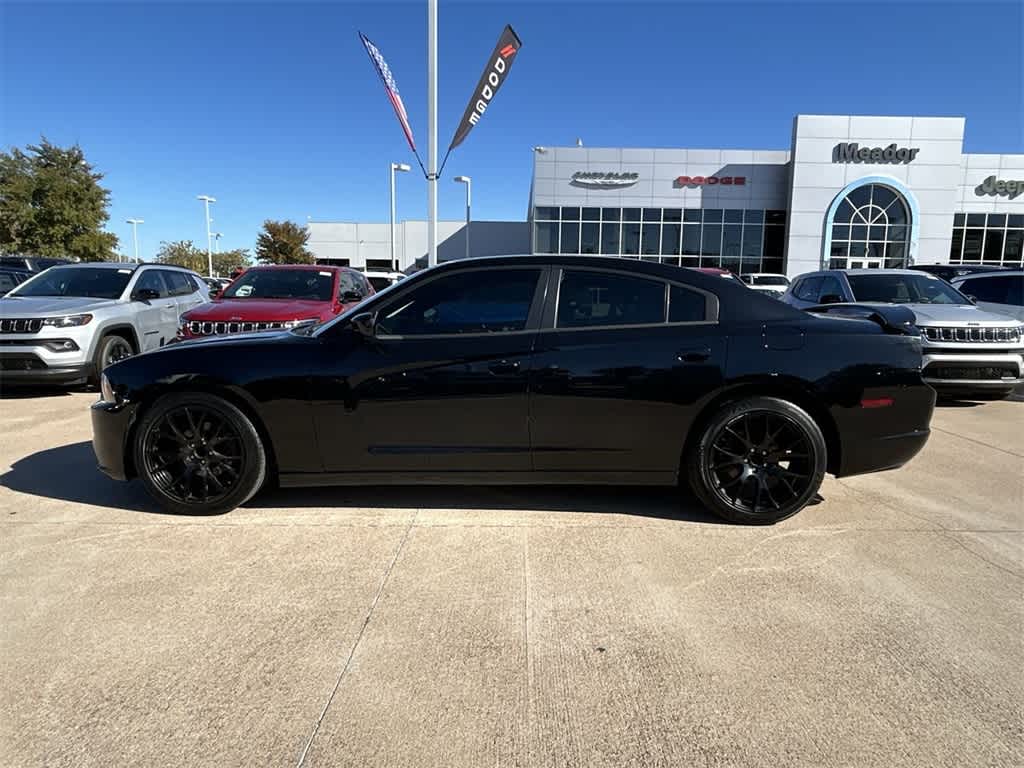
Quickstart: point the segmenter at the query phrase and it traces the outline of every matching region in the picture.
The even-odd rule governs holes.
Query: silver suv
[[[0,387],[15,383],[43,383],[68,384],[86,381],[94,383],[105,366],[134,354],[157,348],[175,338],[181,314],[209,300],[208,288],[199,276],[191,271],[168,265],[109,263],[85,263],[51,267],[15,288],[0,300]]]
[[[1021,323],[1014,318],[980,309],[966,296],[936,276],[921,271],[888,269],[866,269],[862,270],[831,270],[808,273],[797,277],[782,298],[785,303],[804,309],[818,305],[842,303],[881,304],[902,304],[912,310],[923,337],[923,379],[937,390],[949,394],[1006,396],[1017,385],[1024,382],[1024,346]]]

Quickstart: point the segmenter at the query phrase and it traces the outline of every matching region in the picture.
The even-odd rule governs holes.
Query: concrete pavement
[[[929,445],[910,466],[895,472],[825,482],[822,502],[772,529],[725,526],[673,492],[630,489],[327,489],[277,491],[223,517],[189,518],[159,514],[138,486],[111,482],[93,470],[87,409],[93,394],[0,398],[0,765],[611,766],[1017,766],[1024,760],[1024,403],[1010,401],[940,408]]]

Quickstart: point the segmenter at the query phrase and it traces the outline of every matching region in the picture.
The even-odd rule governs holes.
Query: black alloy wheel
[[[758,524],[771,524],[794,514],[804,507],[817,492],[823,479],[826,462],[826,447],[820,429],[807,413],[790,402],[774,398],[752,398],[732,405],[712,419],[701,437],[689,466],[691,486],[698,497],[717,514],[735,522]]]
[[[262,486],[266,472],[266,456],[258,433],[246,415],[233,405],[215,396],[198,393],[169,395],[161,399],[144,416],[136,433],[135,466],[150,495],[166,509],[175,513],[214,514],[231,510],[248,500]]]

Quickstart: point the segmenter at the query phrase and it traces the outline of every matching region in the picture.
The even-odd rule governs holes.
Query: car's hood
[[[332,303],[322,301],[271,299],[220,299],[199,306],[183,315],[186,320],[193,321],[229,322],[234,321],[287,321],[317,317],[321,318],[332,314]]]
[[[956,305],[922,304],[913,303],[902,305],[914,312],[917,325],[941,325],[945,326],[975,324],[982,326],[1004,326],[1010,323],[1015,322],[1013,318],[983,310],[973,305]]]
[[[72,314],[93,312],[119,304],[117,300],[82,297],[25,297],[6,295],[0,302],[0,317],[16,317],[20,318],[58,316]]]

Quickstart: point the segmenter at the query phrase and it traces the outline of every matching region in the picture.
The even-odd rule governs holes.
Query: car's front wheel
[[[234,405],[219,397],[204,393],[176,393],[162,397],[144,415],[135,433],[134,458],[136,470],[148,493],[166,510],[178,514],[217,514],[229,511],[246,502],[263,484],[267,469],[266,452],[258,432],[248,417]]]
[[[687,458],[687,472],[693,493],[715,514],[731,521],[748,524],[771,524],[797,513],[815,496],[823,480],[827,461],[826,443],[819,427],[805,411],[792,403],[778,398],[754,397],[728,405],[707,423]]]

